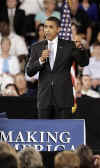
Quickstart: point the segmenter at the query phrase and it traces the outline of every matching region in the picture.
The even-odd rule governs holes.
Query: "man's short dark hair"
[[[2,168],[19,168],[18,162],[17,158],[13,155],[9,153],[3,153],[1,154],[0,155],[0,164]]]
[[[43,165],[42,156],[39,151],[36,151],[34,147],[27,147],[25,148],[21,151],[18,153],[18,157],[20,161],[20,167],[23,168],[43,168]]]
[[[80,168],[80,160],[76,152],[70,151],[63,151],[61,152],[60,152],[55,156],[54,163],[55,168]]]
[[[58,27],[60,27],[61,23],[59,19],[55,17],[52,16],[48,18],[47,21],[51,21],[55,22]]]
[[[93,166],[93,154],[92,150],[89,146],[82,144],[83,145],[79,145],[76,150],[76,152],[78,155],[80,159],[80,168],[92,168]]]

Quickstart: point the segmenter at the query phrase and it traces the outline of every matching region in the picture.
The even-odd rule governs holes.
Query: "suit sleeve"
[[[89,63],[89,50],[88,50],[84,48],[80,49],[81,48],[76,48],[75,44],[74,43],[73,41],[72,47],[73,45],[72,50],[72,56],[77,63],[82,67],[88,65]]]
[[[30,77],[34,75],[38,72],[43,68],[43,64],[40,64],[38,55],[37,54],[37,50],[35,44],[33,47],[32,45],[31,54],[29,60],[26,66],[26,74],[27,72],[28,76],[30,76]]]

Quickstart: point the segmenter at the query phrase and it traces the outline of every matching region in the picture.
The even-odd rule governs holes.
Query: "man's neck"
[[[58,41],[58,37],[57,35],[54,39],[50,40],[48,40],[48,42],[52,42],[56,43]]]

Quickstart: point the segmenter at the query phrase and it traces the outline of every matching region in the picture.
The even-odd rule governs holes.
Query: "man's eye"
[[[50,26],[51,30],[53,27],[54,26]]]

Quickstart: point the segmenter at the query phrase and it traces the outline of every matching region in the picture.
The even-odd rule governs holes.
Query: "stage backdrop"
[[[12,119],[0,119],[0,141],[5,141],[7,142],[16,148],[16,150],[20,150],[24,148],[26,146],[34,146],[36,150],[41,151],[54,151],[69,150],[73,150],[80,144],[85,144],[85,121],[83,120],[58,120],[34,120]]]

